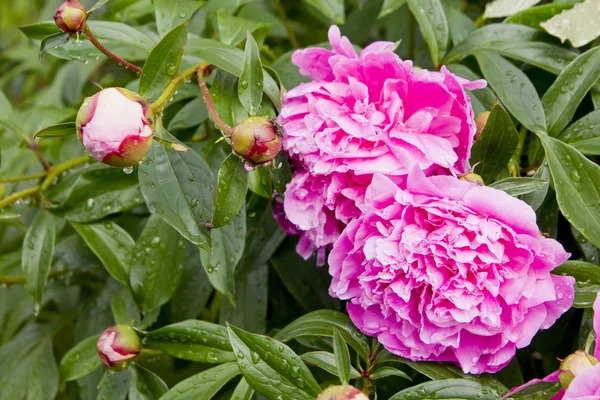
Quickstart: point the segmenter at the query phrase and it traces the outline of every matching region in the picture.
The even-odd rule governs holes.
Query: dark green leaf
[[[490,88],[486,86],[486,88],[479,89],[472,91],[466,90],[472,102],[472,104],[475,115],[485,111],[490,111],[493,107],[496,100],[496,96]],[[463,65],[459,64],[451,64],[447,66],[448,70],[461,77],[469,80],[474,81],[482,78]]]
[[[543,186],[530,193],[528,193],[522,196],[521,199],[528,204],[536,211],[542,204],[547,196],[549,189],[549,184],[544,186]],[[550,171],[547,164],[547,161],[544,161],[540,167],[536,171],[532,178],[545,181],[550,183]]]
[[[600,285],[580,283],[581,282],[576,282],[574,289],[575,289],[575,295],[573,301],[573,308],[592,308],[595,301],[600,290]]]
[[[501,172],[507,168],[507,164],[516,150],[519,140],[519,134],[516,129],[509,114],[499,105],[495,105],[490,114],[486,124],[481,134],[473,146],[470,161],[472,165],[480,163],[476,168],[477,173],[482,177],[485,183],[491,183]]]
[[[189,320],[166,326],[150,332],[146,335],[144,343],[145,347],[160,350],[174,357],[204,363],[221,363],[233,361],[235,358],[231,350],[226,329],[222,326],[199,320]]]
[[[88,15],[95,11],[101,7],[109,1],[110,0],[99,0],[88,10],[87,11]]]
[[[342,35],[346,36],[352,43],[359,43],[368,39],[372,31],[377,25],[381,9],[384,2],[383,0],[372,0],[364,2],[352,10],[347,17],[344,25],[340,28]]]
[[[540,179],[532,178],[506,178],[489,185],[489,186],[499,190],[501,190],[513,196],[517,196],[530,193],[535,191],[541,188],[548,187],[548,181]]]
[[[56,32],[43,38],[40,45],[39,57],[42,58],[43,54],[49,50],[54,49],[65,44],[69,41],[69,37],[70,37],[69,33],[60,32]]]
[[[296,65],[292,63],[291,58],[293,51],[290,51],[282,55],[271,64],[271,68],[276,71],[284,87],[290,89],[295,87],[304,82],[309,82],[310,78],[300,74],[299,69]]]
[[[181,130],[200,125],[203,122],[208,118],[208,111],[204,101],[201,97],[197,97],[181,108],[169,123],[169,130]]]
[[[216,13],[220,41],[229,45],[235,46],[241,42],[246,38],[246,32],[249,32],[262,38],[257,40],[259,42],[263,41],[270,28],[270,24],[268,24],[237,17],[223,9],[221,9]]]
[[[54,399],[58,391],[59,385],[59,374],[52,348],[52,341],[48,338],[44,338],[40,344],[31,353],[30,375],[27,381],[27,399],[36,400],[50,400]]]
[[[248,175],[248,186],[251,191],[259,196],[264,197],[269,199],[273,196],[273,191],[271,173],[271,169],[267,167],[258,167],[251,171]]]
[[[128,400],[157,400],[168,391],[167,385],[154,373],[140,366],[136,365],[133,367],[134,379],[130,381],[129,395]]]
[[[102,363],[100,358],[97,353],[96,345],[99,335],[96,335],[83,340],[69,350],[63,357],[60,362],[59,369],[61,382],[65,382],[78,379],[89,374],[101,366]]]
[[[344,24],[345,19],[344,0],[304,0],[320,12],[334,23],[340,25]]]
[[[541,137],[548,161],[557,197],[558,204],[562,213],[568,221],[589,240],[598,247],[600,243],[600,167],[588,159],[571,146],[551,137],[545,135]]]
[[[235,270],[243,253],[246,234],[246,214],[244,204],[242,204],[242,208],[238,214],[226,225],[212,230],[212,248],[210,252],[200,248],[200,258],[203,266],[213,287],[227,297],[232,304],[235,304]]]
[[[131,374],[131,370],[127,369],[123,371],[116,372],[108,370],[105,372],[99,385],[97,400],[107,399],[108,400],[126,400],[128,393],[128,389],[130,385]]]
[[[133,251],[129,274],[130,283],[135,297],[143,312],[147,312],[163,305],[172,297],[178,285],[183,269],[183,264],[185,256],[185,241],[176,231],[156,214],[150,217]]]
[[[270,337],[252,334],[230,325],[228,328],[230,341],[237,358],[237,362],[242,374],[249,384],[258,392],[271,399],[275,399],[279,396],[296,399],[313,399],[320,393],[320,387],[308,369],[297,355],[287,346]]]
[[[207,4],[205,1],[197,0],[155,0],[153,1],[156,14],[156,24],[161,37],[165,35],[175,27],[181,24],[185,21],[191,18],[194,13],[200,8]]]
[[[338,330],[334,329],[333,340],[333,349],[336,362],[337,374],[342,384],[348,384],[350,377],[350,371],[351,367],[350,354],[346,343],[341,335]]]
[[[543,107],[546,115],[548,127],[548,133],[555,137],[559,135],[571,120],[577,108],[585,96],[595,83],[600,76],[600,48],[593,48],[582,54],[569,64],[560,74],[551,87],[547,90],[542,99]]]
[[[571,226],[571,233],[576,241],[579,248],[582,254],[586,261],[588,261],[592,263],[596,263],[600,258],[600,250],[586,239],[577,229]]]
[[[566,9],[572,8],[574,4],[564,3],[555,3],[551,4],[546,4],[533,7],[519,12],[510,16],[504,20],[504,23],[519,24],[528,26],[542,30],[540,23],[547,20]]]
[[[69,122],[60,124],[50,126],[39,131],[35,134],[34,138],[45,137],[58,137],[76,134],[76,126],[74,122]]]
[[[286,342],[301,336],[325,336],[332,337],[336,329],[344,339],[364,360],[368,360],[369,354],[369,347],[366,337],[359,332],[352,323],[348,316],[340,312],[331,310],[318,310],[305,315],[297,319],[278,332],[275,337],[279,340]]]
[[[373,372],[370,376],[371,379],[375,380],[384,378],[392,376],[396,376],[401,377],[405,379],[411,380],[410,376],[409,376],[404,372],[395,368],[391,367],[381,367]]]
[[[499,55],[489,52],[480,51],[475,54],[483,74],[504,105],[512,115],[528,129],[534,132],[546,132],[546,121],[543,110],[542,104],[535,88],[529,79],[522,71]]]
[[[178,72],[187,38],[188,32],[188,23],[187,21],[168,32],[151,52],[144,65],[140,79],[139,90],[139,94],[150,100],[157,98],[162,92],[174,75]]]
[[[519,41],[515,42],[509,41],[499,41],[497,42],[491,42],[487,48],[492,51],[504,56],[533,65],[539,68],[558,75],[570,62],[576,58],[578,54],[561,46],[544,42],[535,42]]]
[[[455,8],[450,8],[448,11],[448,20],[449,28],[453,44],[456,46],[467,38],[477,28],[473,20]]]
[[[588,155],[596,155],[600,154],[600,110],[595,110],[573,123],[558,136],[561,141],[566,142],[578,150],[583,154]]]
[[[432,362],[414,362],[397,356],[385,350],[383,350],[377,354],[375,361],[375,365],[393,362],[398,362],[406,365],[426,376],[431,379],[438,380],[461,378],[461,374],[448,367],[449,365]]]
[[[238,87],[238,95],[241,103],[251,116],[256,115],[262,101],[263,85],[264,80],[262,64],[260,58],[260,52],[257,43],[249,31],[247,31],[246,43],[244,57],[243,67],[240,75],[240,79]]]
[[[426,382],[401,391],[390,398],[390,400],[406,400],[418,398],[429,399],[436,399],[491,400],[498,400],[499,395],[491,389],[473,381],[462,379],[446,379]]]
[[[187,379],[182,381],[176,385],[160,399],[162,400],[209,400],[228,382],[234,377],[240,373],[238,366],[234,363],[226,363],[206,370]]]
[[[422,34],[428,45],[434,65],[439,66],[446,52],[449,41],[449,31],[448,22],[445,15],[443,7],[440,0],[408,0],[407,2],[410,9],[417,21]]]
[[[37,308],[41,304],[52,262],[55,246],[56,224],[54,216],[45,210],[41,208],[36,214],[25,236],[22,254],[22,266],[26,281],[26,285],[27,291],[33,299]]]
[[[274,161],[271,169],[271,173],[273,186],[279,195],[283,197],[286,189],[287,184],[291,181],[292,177],[290,166],[285,152],[279,152]]]
[[[577,281],[588,284],[600,284],[600,266],[585,261],[569,260],[564,263],[552,271],[553,274],[562,275],[568,275],[574,277]]]
[[[118,225],[109,221],[103,223],[99,223],[83,225],[84,224],[70,223],[73,227],[81,236],[96,255],[102,262],[109,273],[126,287],[129,287],[129,263],[130,255],[135,246],[135,242],[127,232]]]
[[[335,355],[332,353],[325,351],[314,351],[312,352],[304,353],[299,357],[306,363],[312,364],[324,370],[333,375],[337,376],[339,368],[338,367]],[[357,379],[361,377],[360,373],[356,369],[350,365],[350,369],[349,376],[350,379]]]
[[[382,18],[392,13],[398,9],[406,3],[406,0],[384,0],[380,13],[378,17],[378,18]]]
[[[244,167],[244,163],[234,154],[230,154],[225,160],[219,169],[215,209],[215,213],[212,221],[214,226],[217,228],[225,225],[237,215],[244,205],[248,188],[248,173]]]
[[[244,377],[242,378],[236,387],[231,397],[231,400],[251,400],[255,392],[253,388],[248,384]]]
[[[176,152],[155,142],[148,153],[146,162],[140,166],[139,171],[140,186],[147,205],[150,211],[157,214],[189,241],[205,249],[210,249],[210,225],[214,211],[214,177],[209,167],[199,154],[194,151]],[[166,139],[177,140],[169,134],[165,132]]]
[[[512,400],[521,399],[525,398],[527,400],[531,399],[532,395],[534,399],[543,398],[550,398],[557,393],[561,388],[560,382],[536,382],[538,383],[530,384],[516,392],[509,394],[511,395],[505,398],[508,400]]]
[[[120,324],[132,325],[136,327],[138,326],[141,320],[139,311],[132,294],[129,290],[123,289],[112,296],[111,303],[111,309],[115,323]]]

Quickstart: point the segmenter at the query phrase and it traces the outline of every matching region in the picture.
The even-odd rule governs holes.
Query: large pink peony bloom
[[[412,360],[453,361],[467,373],[495,372],[507,364],[515,354],[515,349],[527,346],[537,331],[551,326],[572,304],[574,278],[551,275],[550,271],[570,257],[558,242],[540,235],[534,211],[525,203],[501,191],[460,180],[450,176],[428,177],[416,166],[408,176],[405,191],[384,176],[376,175],[366,192],[361,217],[350,222],[334,246],[329,258],[330,273],[333,277],[330,295],[349,301],[348,311],[355,325],[366,334],[376,336],[389,351]]]

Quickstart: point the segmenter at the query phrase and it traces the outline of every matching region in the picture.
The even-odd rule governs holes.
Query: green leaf
[[[426,382],[406,389],[392,396],[389,400],[406,400],[418,398],[429,399],[443,399],[484,400],[497,400],[500,396],[491,389],[476,382],[464,379],[445,379]]]
[[[383,350],[377,354],[374,364],[378,365],[391,362],[398,362],[406,365],[433,380],[441,380],[445,379],[462,378],[461,374],[449,368],[448,365],[432,362],[414,362],[397,356],[385,350]]]
[[[61,382],[66,382],[78,379],[91,373],[102,365],[101,359],[98,355],[96,346],[99,335],[95,335],[83,340],[69,350],[60,361],[59,370]]]
[[[107,370],[104,374],[101,381],[100,381],[97,399],[124,400],[127,398],[130,381],[132,377],[130,368],[125,370],[117,372]]]
[[[227,124],[231,126],[235,126],[243,120],[247,118],[248,114],[239,100],[237,93],[238,78],[231,74],[218,69],[215,75],[210,91],[213,98],[216,111]]]
[[[439,66],[446,52],[449,40],[449,31],[448,22],[445,15],[443,7],[440,0],[408,0],[407,2],[410,9],[417,21],[422,34],[428,45],[434,65]]]
[[[237,362],[242,374],[249,384],[259,393],[264,395],[270,399],[275,399],[279,396],[296,399],[313,399],[320,393],[320,387],[308,369],[297,355],[286,345],[270,337],[252,334],[230,325],[228,327],[230,341],[237,358]]]
[[[210,225],[214,211],[214,177],[209,167],[199,154],[194,151],[176,152],[154,142],[148,153],[146,162],[140,166],[139,171],[140,186],[147,205],[150,211],[157,214],[189,241],[205,249],[210,250]],[[166,139],[175,141],[177,140],[165,131]]]
[[[217,228],[228,224],[240,211],[244,205],[248,188],[248,173],[244,167],[244,163],[234,154],[230,154],[225,160],[219,169],[215,209],[215,213],[213,219],[213,225]]]
[[[557,393],[561,390],[560,382],[536,382],[538,383],[529,384],[525,387],[518,391],[510,394],[507,398],[507,400],[512,400],[521,399],[525,398],[525,400],[543,398],[551,398]]]
[[[448,18],[449,30],[451,35],[452,41],[455,46],[465,40],[477,27],[473,20],[466,15],[461,12],[457,9],[453,7],[448,9]]]
[[[529,26],[538,29],[542,29],[540,23],[545,21],[564,10],[572,8],[574,4],[564,3],[554,3],[550,4],[545,4],[533,7],[516,13],[504,20],[504,23],[519,24]]]
[[[234,357],[231,346],[228,341],[228,337],[226,329],[222,326],[199,320],[189,320],[166,326],[147,333],[144,343],[145,347],[159,350],[177,358],[204,363],[221,363],[234,361]]]
[[[350,371],[351,367],[350,354],[346,343],[341,335],[338,330],[334,328],[333,339],[333,347],[337,370],[337,374],[342,384],[348,384],[350,377]]]
[[[338,331],[344,339],[364,360],[368,360],[370,351],[367,339],[364,335],[360,333],[352,323],[348,316],[340,312],[332,310],[319,310],[307,314],[297,319],[278,332],[275,337],[279,340],[286,342],[301,336],[325,336],[332,337],[334,334],[334,329]]]
[[[112,296],[111,303],[111,309],[115,323],[120,324],[132,325],[137,327],[141,321],[140,317],[140,313],[131,292],[127,289],[123,289]]]
[[[276,60],[271,64],[271,68],[277,73],[280,78],[283,87],[288,88],[293,88],[304,82],[309,82],[310,78],[300,74],[299,68],[294,64],[292,63],[291,58],[293,51],[288,51],[282,55]]]
[[[338,376],[338,367],[335,355],[332,353],[325,351],[314,351],[312,352],[308,352],[301,355],[300,358],[306,363],[312,364],[324,370],[333,375]],[[357,379],[361,377],[361,375],[355,368],[350,365],[349,379]]]
[[[29,378],[27,381],[27,399],[36,400],[50,400],[54,399],[58,391],[59,385],[59,374],[52,348],[52,341],[48,338],[44,338],[38,347],[34,349],[30,355],[31,359],[30,370],[31,370]]]
[[[26,281],[26,285],[27,291],[34,301],[37,308],[41,304],[52,262],[55,246],[56,224],[54,216],[45,210],[40,208],[33,219],[23,241],[24,244],[22,254],[22,266]]]
[[[227,45],[211,39],[199,38],[191,38],[186,48],[186,54],[197,57],[216,66],[221,69],[234,75],[239,77],[242,71],[242,67],[244,60],[244,52],[232,46]],[[269,97],[278,110],[281,108],[280,93],[279,87],[276,81],[267,73],[263,73],[264,82],[263,85],[263,90]]]
[[[173,295],[179,283],[183,269],[183,264],[185,256],[185,242],[176,230],[155,214],[150,217],[141,234],[133,251],[129,274],[129,278],[134,295],[144,314],[151,310],[158,308],[167,302]]]
[[[575,295],[573,301],[573,308],[592,308],[595,301],[600,290],[600,285],[590,284],[592,285],[581,282],[576,282],[574,289],[575,289]]]
[[[485,183],[491,183],[502,171],[507,169],[507,164],[517,148],[519,139],[519,134],[516,129],[509,114],[499,105],[495,105],[490,114],[483,130],[473,146],[470,161],[472,165],[480,163],[476,168],[477,172],[483,179]]]
[[[401,7],[406,3],[406,0],[384,0],[380,13],[378,17],[378,18],[382,18],[392,13]]]
[[[495,0],[490,3],[486,4],[486,10],[485,8],[484,18],[491,18],[506,17],[530,8],[540,2],[542,0]]]
[[[528,204],[536,211],[542,204],[547,196],[550,186],[546,185],[533,191],[522,196],[521,199]],[[550,171],[547,164],[547,161],[544,161],[536,171],[532,178],[550,182]]]
[[[88,10],[87,11],[88,15],[95,11],[101,7],[109,1],[110,0],[99,0]]]
[[[251,400],[255,392],[255,391],[247,382],[243,377],[236,387],[231,397],[231,400]]]
[[[596,155],[600,154],[600,110],[595,110],[573,123],[556,138],[568,143],[585,155]]]
[[[260,196],[268,199],[272,198],[273,192],[272,182],[271,175],[271,169],[267,167],[259,167],[249,172],[248,177],[248,186],[251,191],[256,194]]]
[[[333,23],[343,25],[345,21],[344,0],[304,0],[308,3],[333,22]]]
[[[479,89],[472,91],[466,90],[466,92],[469,96],[472,102],[475,115],[485,111],[490,111],[493,107],[496,101],[496,96],[490,88],[486,86],[486,88]],[[483,78],[473,72],[468,68],[461,64],[450,64],[446,66],[452,73],[469,80],[474,81]]]
[[[73,122],[66,122],[68,123],[63,123],[47,127],[39,131],[35,134],[34,138],[45,137],[58,137],[76,134],[76,124]]]
[[[168,391],[168,387],[162,380],[162,379],[152,372],[138,365],[133,365],[134,379],[130,381],[129,395],[128,400],[157,400]]]
[[[240,79],[238,87],[238,95],[241,103],[251,116],[255,116],[261,104],[263,93],[263,83],[264,81],[262,64],[260,58],[260,52],[257,43],[249,31],[247,31],[246,45],[245,47],[243,67],[240,75]]]
[[[142,70],[139,86],[139,94],[143,96],[147,99],[153,100],[159,96],[168,84],[172,77],[178,72],[187,40],[188,30],[188,20],[169,32],[163,38],[154,48],[146,60]]]
[[[235,304],[235,270],[243,254],[246,234],[246,214],[244,204],[242,204],[242,208],[238,214],[226,225],[212,230],[212,248],[210,252],[200,248],[200,258],[203,266],[213,287],[227,297],[232,304]]]
[[[287,184],[291,181],[292,177],[290,166],[286,155],[284,151],[279,152],[273,162],[273,166],[271,168],[271,174],[273,186],[274,188],[281,197],[283,197],[286,189]]]
[[[560,275],[568,275],[574,277],[577,281],[588,284],[591,283],[600,284],[600,266],[588,262],[575,260],[570,260],[565,262],[553,270],[553,274]]]
[[[392,376],[396,376],[401,377],[405,379],[412,380],[406,373],[402,371],[392,367],[384,367],[379,368],[373,372],[369,377],[374,380],[381,379]]]
[[[85,225],[71,222],[72,226],[81,236],[90,248],[102,262],[109,273],[112,276],[126,287],[129,287],[129,262],[130,256],[135,246],[135,242],[127,232],[118,225],[110,221],[102,223],[89,224]]]
[[[201,97],[197,97],[183,106],[171,120],[168,127],[172,131],[185,129],[198,126],[208,118],[208,111],[205,102]]]
[[[580,47],[589,43],[600,35],[600,30],[595,22],[600,18],[600,11],[597,5],[594,1],[586,1],[576,5],[571,9],[565,11],[540,24],[548,33],[561,39],[562,42],[569,40],[574,47]],[[563,22],[568,20],[568,23]]]
[[[555,137],[559,135],[571,120],[583,98],[593,86],[600,76],[600,48],[592,48],[575,59],[562,71],[556,80],[543,96],[542,103],[546,115],[548,127],[548,133]]]
[[[496,54],[489,52],[480,51],[475,54],[483,74],[502,102],[509,112],[530,131],[537,132],[546,132],[546,121],[541,101],[534,86],[529,79],[522,71],[502,57]]]
[[[62,32],[57,32],[47,36],[42,39],[40,46],[39,56],[41,60],[44,53],[51,49],[54,49],[65,44],[69,41],[70,34]]]
[[[206,370],[180,382],[176,385],[163,396],[160,400],[209,400],[228,382],[241,372],[235,363],[226,363]]]
[[[264,37],[268,32],[271,25],[234,16],[229,12],[224,9],[220,9],[216,14],[217,22],[219,33],[219,40],[224,43],[229,45],[236,46],[246,38],[246,32],[247,32]]]
[[[515,178],[506,178],[495,182],[488,186],[505,192],[512,196],[517,196],[525,194],[531,193],[541,188],[548,187],[548,182],[545,180],[533,178],[522,178],[519,177]]]
[[[562,213],[569,222],[591,242],[600,248],[600,167],[588,159],[573,147],[547,135],[543,135],[541,139],[546,153],[557,197],[558,204]]]
[[[180,25],[185,21],[191,18],[192,16],[197,10],[206,5],[206,1],[196,0],[153,0],[156,16],[156,23],[160,37],[164,36],[176,26]]]

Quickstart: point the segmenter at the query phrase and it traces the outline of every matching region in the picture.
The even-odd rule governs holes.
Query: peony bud
[[[490,113],[489,111],[488,111],[480,113],[475,120],[476,126],[476,130],[475,141],[479,137],[485,126],[489,117]]]
[[[369,398],[359,390],[351,386],[347,385],[341,386],[330,386],[320,394],[317,398],[317,400],[369,400]]]
[[[97,345],[97,351],[103,363],[109,368],[115,370],[120,370],[126,368],[130,361],[137,357],[141,350],[141,342],[139,336],[131,326],[119,324],[120,325],[114,325],[104,331],[98,340]]]
[[[477,174],[473,173],[467,173],[460,176],[459,179],[465,181],[478,184],[483,186],[484,182],[481,176]]]
[[[144,158],[152,142],[153,134],[153,114],[146,101],[139,95],[129,90],[121,88],[107,88],[86,99],[78,112],[76,124],[78,135],[88,153],[98,160],[109,165],[121,167],[131,167]]]
[[[266,164],[274,159],[281,149],[282,145],[281,137],[283,128],[275,119],[270,119],[263,117],[251,117],[246,119],[234,128],[231,137],[233,151],[247,161],[255,165]]]
[[[81,32],[82,28],[86,21],[87,17],[87,13],[85,7],[77,0],[67,0],[59,6],[56,10],[54,18],[56,24],[59,29],[66,33],[74,34],[75,33]]]
[[[588,370],[598,363],[598,361],[594,356],[587,354],[584,350],[579,350],[568,356],[561,362],[560,369],[559,379],[562,387],[567,389],[575,377]]]

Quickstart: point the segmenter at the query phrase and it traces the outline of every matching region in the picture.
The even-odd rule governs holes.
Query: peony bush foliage
[[[591,400],[600,398],[600,181],[600,8],[596,1],[338,0],[41,0],[0,2],[0,399],[146,400],[197,399],[250,400],[469,399]]]

